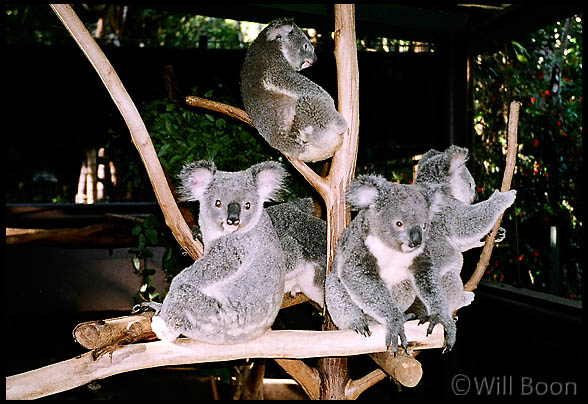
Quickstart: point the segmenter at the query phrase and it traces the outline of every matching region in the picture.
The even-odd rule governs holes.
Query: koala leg
[[[404,315],[399,309],[390,292],[379,277],[366,279],[365,275],[351,274],[345,271],[342,275],[341,281],[351,298],[362,311],[381,324],[385,326],[386,330],[385,342],[387,347],[395,353],[398,351],[398,338],[400,338],[401,346],[406,350],[408,345],[404,330],[404,325],[405,319]]]
[[[449,267],[454,268],[451,263],[458,263],[458,269],[461,269],[461,254],[453,250],[448,246],[431,251],[425,243],[425,251],[420,256],[416,257],[413,263],[414,275],[418,297],[426,307],[428,317],[420,317],[421,322],[429,321],[429,326],[427,330],[427,335],[431,334],[435,325],[439,323],[444,326],[445,334],[445,352],[449,352],[455,343],[456,335],[456,326],[453,319],[449,296],[457,301],[463,301],[463,286],[457,274],[457,280],[452,276],[444,281],[440,273],[443,267],[450,273]]]
[[[325,301],[326,307],[331,318],[335,325],[340,329],[351,329],[358,333],[367,337],[372,335],[371,334],[365,314],[356,306],[338,277],[333,271],[327,273],[325,284]]]

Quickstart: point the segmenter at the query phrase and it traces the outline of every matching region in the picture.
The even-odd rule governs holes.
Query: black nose
[[[240,222],[240,213],[241,209],[239,204],[235,202],[232,202],[228,204],[227,209],[227,224],[232,225],[238,225]]]
[[[422,232],[420,227],[416,227],[411,228],[409,232],[409,241],[408,246],[412,248],[420,246],[422,242]]]

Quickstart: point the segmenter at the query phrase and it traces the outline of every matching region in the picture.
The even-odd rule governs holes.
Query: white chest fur
[[[365,244],[368,249],[375,258],[378,266],[378,273],[380,277],[389,288],[407,279],[412,279],[412,275],[409,268],[415,256],[421,253],[423,249],[422,246],[410,252],[402,252],[394,249],[386,245],[376,236],[370,235],[365,239]]]

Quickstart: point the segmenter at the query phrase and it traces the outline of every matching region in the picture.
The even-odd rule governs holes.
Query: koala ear
[[[178,177],[180,179],[181,183],[178,189],[181,200],[186,201],[196,201],[200,199],[208,187],[216,171],[216,167],[212,161],[203,161],[193,162],[184,166]]]
[[[282,165],[276,162],[270,161],[259,163],[249,168],[248,170],[253,177],[260,198],[263,202],[273,200],[277,200],[283,188],[285,179],[288,174]]]
[[[468,158],[468,149],[452,145],[447,149],[445,153],[449,157],[450,165],[450,172],[454,172],[465,164]]]
[[[434,149],[430,149],[425,153],[423,155],[419,161],[419,166],[421,165],[428,160],[432,158],[441,154],[443,154],[442,153]]]
[[[269,24],[266,34],[267,41],[279,40],[286,37],[289,33],[293,30],[294,26],[293,22],[288,20],[279,20]]]
[[[379,197],[381,191],[389,186],[388,182],[384,177],[373,175],[364,175],[359,177],[351,183],[347,193],[347,200],[353,209],[364,209],[374,204]]]

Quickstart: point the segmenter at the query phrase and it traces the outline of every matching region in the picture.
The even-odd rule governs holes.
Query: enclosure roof
[[[448,36],[456,36],[468,41],[472,48],[481,49],[495,46],[506,40],[516,39],[527,35],[543,27],[581,12],[579,3],[560,3],[530,2],[521,4],[471,3],[458,4],[410,2],[396,2],[376,4],[356,4],[356,27],[357,35],[374,35],[400,39],[429,42]],[[333,30],[333,4],[233,4],[229,5],[213,2],[188,2],[179,4],[158,4],[152,8],[182,11],[207,16],[263,23],[282,17],[293,17],[298,26],[326,30]]]

